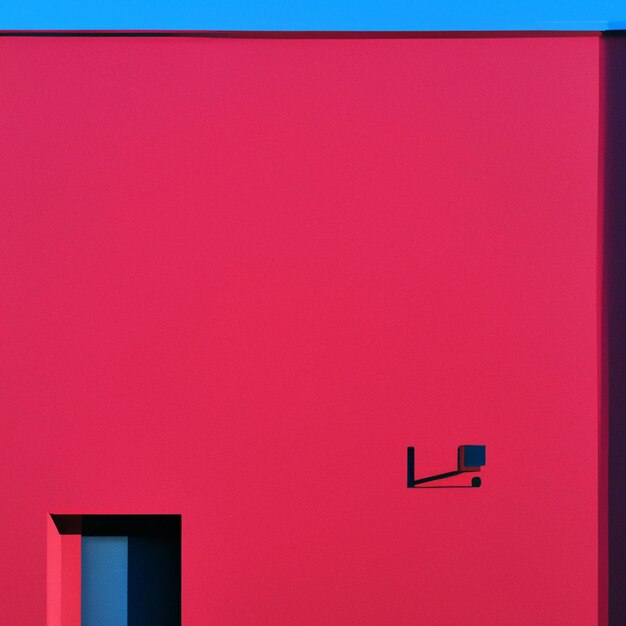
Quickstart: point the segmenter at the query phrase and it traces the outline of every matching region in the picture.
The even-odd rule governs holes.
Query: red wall
[[[0,456],[3,489],[0,588],[3,624],[44,624],[46,612],[46,513],[181,513],[183,526],[183,621],[186,626],[264,625],[591,625],[598,612],[597,482],[598,410],[597,276],[599,43],[596,36],[491,38],[346,39],[100,38],[5,38],[0,41],[0,237],[2,330]],[[415,445],[417,476],[454,470],[456,447],[469,442],[488,445],[481,489],[406,489],[406,446]]]

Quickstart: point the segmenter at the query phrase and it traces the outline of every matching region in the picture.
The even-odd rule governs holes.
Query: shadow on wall
[[[604,194],[603,295],[602,361],[604,366],[602,385],[603,424],[602,451],[606,455],[608,443],[608,511],[605,510],[606,496],[601,492],[601,530],[608,514],[608,591],[609,595],[608,616],[610,626],[623,626],[626,622],[626,557],[626,443],[626,31],[616,31],[604,34],[601,41],[604,76],[603,95],[602,99],[604,122],[603,137],[605,155],[603,189]],[[605,470],[601,467],[601,490],[606,479]],[[602,556],[605,537],[601,537],[600,551]],[[600,589],[605,586],[601,580]]]

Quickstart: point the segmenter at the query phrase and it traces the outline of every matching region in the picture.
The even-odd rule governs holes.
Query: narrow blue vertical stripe
[[[81,576],[81,626],[127,626],[128,622],[128,537],[82,537]]]

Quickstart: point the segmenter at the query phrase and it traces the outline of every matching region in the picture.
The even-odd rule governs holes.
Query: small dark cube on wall
[[[480,468],[486,464],[486,445],[461,445],[458,450],[458,468],[460,472],[471,471],[480,471]]]

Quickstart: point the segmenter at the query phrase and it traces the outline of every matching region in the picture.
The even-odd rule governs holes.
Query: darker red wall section
[[[606,505],[600,511],[605,514],[608,534],[602,534],[603,546],[608,552],[603,563],[607,567],[609,600],[608,607],[609,624],[619,625],[626,621],[626,601],[623,591],[626,580],[626,566],[624,562],[626,547],[626,333],[623,326],[626,315],[626,88],[623,78],[626,65],[626,32],[606,33],[602,40],[602,66],[603,156],[602,179],[604,227],[603,238],[604,242],[604,295],[603,299],[604,315],[604,356],[605,374],[604,381],[605,436],[603,440],[605,455],[603,467],[609,479],[602,482]]]

